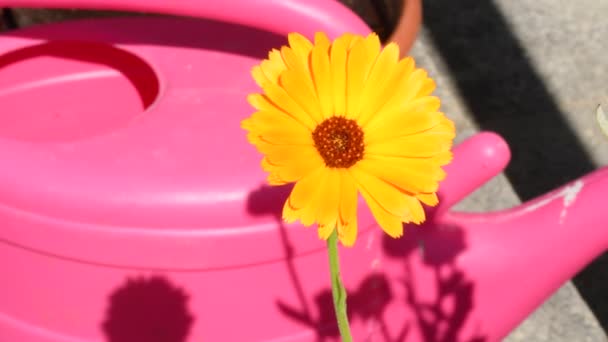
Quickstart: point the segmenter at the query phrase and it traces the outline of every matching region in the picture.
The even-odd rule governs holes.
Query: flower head
[[[421,204],[436,206],[438,183],[446,176],[442,168],[453,158],[450,150],[455,133],[454,124],[439,111],[440,99],[430,96],[436,85],[423,69],[416,68],[412,58],[399,59],[399,47],[392,43],[382,49],[376,33],[363,37],[351,34],[344,34],[332,42],[322,33],[317,33],[313,42],[294,32],[288,36],[289,45],[270,52],[268,57],[252,70],[252,74],[263,93],[249,95],[248,100],[257,111],[241,123],[248,132],[248,139],[263,155],[262,168],[269,173],[268,180],[272,186],[296,182],[284,206],[283,217],[288,222],[299,220],[307,226],[317,223],[319,236],[326,240],[336,228],[340,241],[347,246],[353,245],[357,235],[357,193],[362,195],[379,225],[389,236],[398,237],[403,234],[403,222],[423,223],[426,215]]]

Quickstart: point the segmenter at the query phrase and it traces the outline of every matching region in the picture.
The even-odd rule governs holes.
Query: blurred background
[[[422,9],[422,25],[409,53],[415,57],[418,64],[426,68],[438,84],[437,95],[443,100],[443,111],[456,121],[459,141],[481,130],[491,130],[499,133],[507,140],[512,150],[512,161],[504,173],[484,186],[457,207],[463,211],[485,211],[506,208],[535,197],[608,163],[608,138],[604,137],[596,126],[593,114],[597,105],[601,103],[608,108],[608,19],[608,0],[539,0],[535,1],[513,0],[341,0],[386,41],[401,23],[402,12],[416,2]],[[603,255],[596,260],[556,293],[508,337],[506,341],[608,341],[605,331],[608,327],[608,255]],[[67,19],[122,15],[126,13],[65,10],[40,10],[4,8],[0,20],[0,29],[7,30]]]

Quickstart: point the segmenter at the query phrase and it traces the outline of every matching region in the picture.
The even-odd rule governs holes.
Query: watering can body
[[[60,23],[11,32],[0,36],[0,159],[8,163],[0,171],[0,272],[5,275],[0,288],[0,340],[29,342],[122,341],[309,341],[338,340],[332,306],[325,246],[310,229],[283,223],[279,214],[290,187],[266,187],[256,151],[248,144],[238,122],[251,113],[245,95],[257,91],[248,71],[271,49],[285,43],[285,34],[296,30],[308,36],[320,29],[335,37],[345,31],[364,34],[370,31],[357,17],[333,1],[145,1],[14,1],[7,4],[19,7],[70,7],[130,10],[203,17],[213,20],[159,17],[101,19]],[[606,247],[606,237],[600,234],[601,211],[592,210],[608,181],[608,171],[601,170],[521,207],[498,213],[468,214],[451,212],[448,208],[505,168],[510,153],[503,139],[485,132],[459,145],[440,192],[441,205],[429,211],[429,220],[424,227],[406,227],[405,237],[396,241],[385,237],[362,202],[359,207],[360,235],[355,247],[341,250],[342,272],[349,296],[349,312],[356,341],[498,341],[559,286]]]

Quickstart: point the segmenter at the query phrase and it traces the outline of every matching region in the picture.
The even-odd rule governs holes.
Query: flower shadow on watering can
[[[499,172],[506,162],[503,156],[497,157],[492,150],[505,147],[504,141],[487,132],[469,140],[456,149],[454,167],[464,168],[452,171],[452,177],[439,195],[442,205],[436,208],[427,208],[427,222],[421,227],[406,225],[404,236],[398,239],[389,238],[374,224],[364,223],[356,247],[342,249],[345,282],[348,298],[349,317],[357,336],[368,337],[375,341],[420,341],[443,342],[453,341],[470,342],[490,341],[494,339],[487,329],[487,322],[479,314],[479,292],[476,274],[462,267],[462,258],[470,255],[471,250],[485,249],[482,245],[473,246],[472,231],[463,225],[447,209]],[[315,333],[318,341],[334,340],[338,335],[335,323],[329,279],[310,287],[308,266],[300,261],[302,254],[295,258],[294,249],[289,240],[291,228],[287,228],[281,219],[282,206],[290,191],[289,186],[275,188],[263,186],[249,195],[248,210],[253,215],[272,215],[276,220],[285,247],[290,278],[298,299],[277,298],[276,304],[281,313],[288,319]],[[482,156],[475,161],[484,165],[480,174],[463,171],[469,169],[462,164],[474,156]],[[325,278],[323,268],[318,268],[315,277]],[[362,263],[366,254],[371,256],[371,269],[366,262]],[[479,226],[477,232],[483,232]]]
[[[282,208],[291,191],[293,185],[274,187],[263,185],[251,193],[248,199],[248,211],[253,215],[270,215],[276,219],[280,236],[284,249],[285,261],[291,282],[298,300],[298,309],[277,298],[276,305],[283,314],[293,320],[314,331],[318,342],[324,341],[327,337],[339,337],[338,327],[334,324],[333,303],[331,289],[327,289],[313,296],[312,300],[309,300],[310,293],[304,289],[294,261],[294,247],[287,234],[285,225],[282,219]],[[312,302],[316,307],[315,314],[310,307]]]
[[[461,329],[466,321],[473,306],[474,285],[454,263],[454,259],[467,247],[464,232],[454,226],[446,227],[426,224],[422,227],[407,227],[405,236],[397,240],[384,235],[382,242],[382,252],[384,256],[400,264],[401,274],[387,274],[381,271],[371,271],[355,285],[346,285],[348,296],[348,314],[351,322],[374,326],[381,341],[390,342],[405,341],[413,339],[409,335],[414,325],[424,341],[435,342],[447,342],[452,341],[475,342],[487,341],[478,332],[466,337],[461,336]],[[297,303],[286,301],[280,298],[276,300],[276,305],[285,317],[314,332],[318,342],[333,340],[340,336],[335,321],[332,295],[330,286],[312,292],[302,284],[304,279],[300,276],[295,261],[294,248],[287,234],[285,225],[281,219],[282,207],[291,190],[291,186],[272,187],[262,186],[250,194],[248,205],[249,212],[255,215],[272,215],[277,219],[278,231],[285,247],[285,260],[291,281],[298,298]],[[420,296],[418,292],[420,285],[416,285],[416,271],[411,267],[416,263],[410,260],[417,252],[421,258],[425,269],[420,271],[432,274],[435,292],[430,300],[428,294]],[[413,314],[404,317],[399,327],[387,323],[387,307],[395,302]],[[429,222],[433,222],[433,211],[429,209]],[[406,294],[399,298],[396,293]],[[391,282],[390,278],[398,278]]]
[[[159,342],[185,342],[195,319],[188,307],[188,295],[180,288],[172,284],[167,278],[160,276],[152,276],[150,277],[137,277],[128,279],[125,283],[111,294],[109,301],[109,307],[102,327],[108,342],[132,342],[136,341]]]
[[[446,227],[430,224],[425,224],[421,227],[405,227],[407,232],[402,239],[392,239],[386,235],[383,239],[383,249],[386,256],[400,260],[403,264],[403,273],[401,281],[405,294],[405,304],[413,311],[415,323],[418,327],[424,341],[437,342],[464,341],[469,342],[480,342],[488,340],[477,331],[470,336],[462,336],[461,331],[474,306],[473,296],[475,289],[474,284],[456,264],[454,259],[467,248],[466,237],[464,231],[455,226]],[[434,292],[429,299],[419,295],[420,287],[416,285],[416,273],[423,270],[414,270],[416,265],[410,260],[415,252],[427,273],[430,273],[435,283]],[[428,221],[434,221],[431,213]]]
[[[441,184],[439,207],[427,211],[427,224],[421,227],[407,226],[405,236],[395,240],[387,238],[362,209],[360,213],[361,232],[355,247],[341,249],[343,275],[349,296],[348,307],[355,336],[362,340],[371,335],[377,341],[444,341],[475,342],[500,340],[587,262],[606,249],[605,229],[597,229],[604,220],[605,211],[594,210],[608,187],[608,169],[603,169],[520,206],[491,213],[464,213],[450,210],[452,206],[503,170],[509,159],[508,145],[497,135],[486,132],[467,139],[454,149],[454,159],[447,169],[448,178]],[[273,265],[286,265],[273,269],[275,287],[269,291],[268,312],[282,321],[276,323],[285,327],[272,338],[291,336],[295,340],[303,336],[321,341],[334,340],[337,336],[330,293],[327,263],[323,241],[318,241],[314,230],[283,223],[281,217],[282,207],[291,190],[290,186],[276,187],[260,186],[248,195],[247,210],[254,221],[256,216],[272,217],[270,221],[261,219],[259,229],[272,232],[283,251],[279,258],[272,261]],[[522,280],[527,280],[527,286],[521,286]],[[566,250],[570,253],[555,253]]]
[[[394,299],[393,294],[386,276],[380,273],[372,273],[365,278],[358,287],[347,289],[348,295],[348,315],[351,322],[360,321],[378,323],[384,341],[389,342],[403,340],[407,334],[409,325],[405,324],[396,338],[392,337],[383,318],[388,304]],[[339,331],[335,322],[335,316],[331,289],[328,287],[314,294],[314,302],[316,307],[315,314],[311,315],[306,307],[297,308],[278,299],[276,304],[284,315],[306,327],[315,331],[317,340],[320,342],[339,337]]]

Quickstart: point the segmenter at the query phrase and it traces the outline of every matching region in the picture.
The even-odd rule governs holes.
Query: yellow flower
[[[436,85],[423,69],[416,68],[412,58],[399,59],[399,47],[391,42],[383,50],[376,33],[363,37],[351,34],[345,34],[331,42],[325,34],[317,32],[313,43],[299,34],[293,33],[288,36],[289,45],[271,51],[268,58],[252,69],[253,76],[263,93],[249,95],[248,100],[257,111],[241,123],[248,132],[247,138],[263,155],[262,168],[269,173],[268,180],[272,186],[296,182],[283,210],[283,218],[290,223],[299,220],[306,226],[317,223],[319,237],[326,240],[336,228],[342,245],[353,246],[357,235],[357,199],[360,192],[380,227],[392,237],[403,236],[403,222],[423,223],[425,215],[421,202],[430,206],[436,205],[438,184],[446,175],[442,168],[453,158],[450,150],[455,133],[454,124],[439,111],[440,99],[430,96]]]

